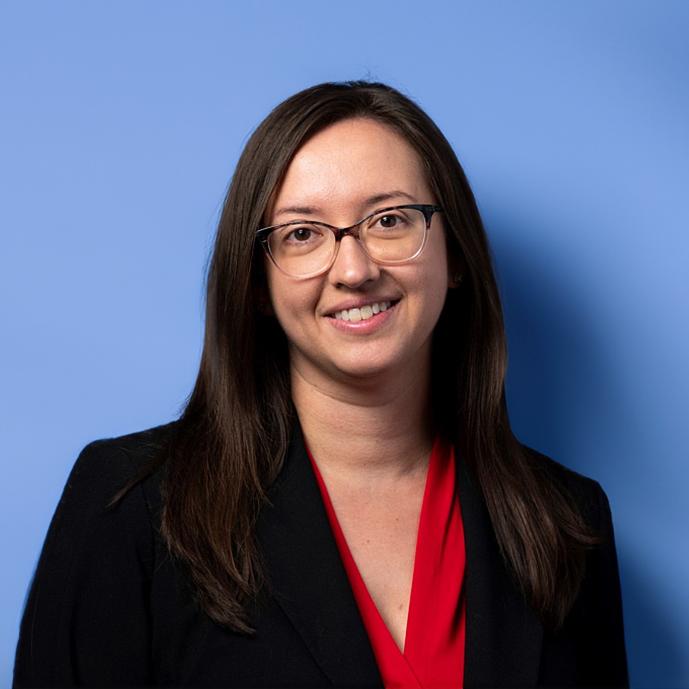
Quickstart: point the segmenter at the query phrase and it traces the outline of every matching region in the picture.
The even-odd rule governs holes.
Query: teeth
[[[391,306],[391,302],[387,301],[364,306],[360,308],[354,308],[347,310],[343,310],[334,314],[334,317],[339,320],[358,322],[362,320],[366,320],[370,318],[374,315],[387,310]]]

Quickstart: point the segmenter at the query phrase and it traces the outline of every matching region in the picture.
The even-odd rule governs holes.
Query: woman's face
[[[369,259],[356,239],[347,235],[341,240],[335,262],[327,273],[307,279],[295,279],[284,274],[266,257],[265,264],[272,309],[288,339],[291,365],[305,378],[316,384],[332,380],[351,382],[387,373],[403,375],[429,365],[431,336],[442,309],[448,287],[448,265],[442,217],[436,213],[433,217],[426,245],[420,255],[406,264],[382,267]],[[265,222],[272,225],[298,219],[318,220],[340,227],[349,226],[380,208],[411,203],[433,204],[437,202],[427,185],[420,160],[413,148],[394,130],[373,120],[360,118],[341,121],[316,134],[297,151],[275,196]],[[367,307],[389,301],[393,306],[367,319],[346,321],[336,318],[336,313],[348,309]],[[367,199],[389,193],[389,198],[370,204]]]

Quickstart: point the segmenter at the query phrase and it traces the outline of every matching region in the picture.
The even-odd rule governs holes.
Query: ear
[[[448,283],[448,288],[453,289],[459,288],[464,274],[458,273],[449,276]]]
[[[462,262],[453,256],[448,256],[448,288],[455,289],[460,287],[463,279],[465,270]]]
[[[267,286],[263,285],[257,289],[257,301],[259,313],[266,317],[270,317],[275,316]]]

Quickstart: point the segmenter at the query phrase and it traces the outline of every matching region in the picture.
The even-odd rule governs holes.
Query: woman
[[[377,82],[325,83],[300,92],[279,105],[253,133],[240,159],[223,209],[209,273],[204,351],[196,384],[180,420],[164,426],[88,445],[78,459],[50,528],[23,619],[15,669],[15,685],[313,687],[624,686],[628,685],[617,562],[608,500],[598,484],[519,444],[510,430],[504,395],[506,348],[500,304],[484,230],[468,183],[448,142],[427,115],[398,91]]]

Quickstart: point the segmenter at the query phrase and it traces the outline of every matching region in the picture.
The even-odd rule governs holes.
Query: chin
[[[335,366],[340,377],[347,377],[356,380],[370,380],[394,373],[399,367],[401,363],[394,361],[377,361],[364,364],[360,361],[354,362],[341,363]]]
[[[339,356],[331,358],[325,356],[322,352],[318,356],[303,350],[292,350],[292,364],[302,375],[305,379],[314,381],[318,379],[322,381],[329,379],[340,384],[349,382],[358,385],[366,381],[375,381],[389,375],[400,375],[404,369],[408,370],[409,360],[403,358],[398,350],[383,352],[381,347],[369,347],[346,353],[341,351]]]

